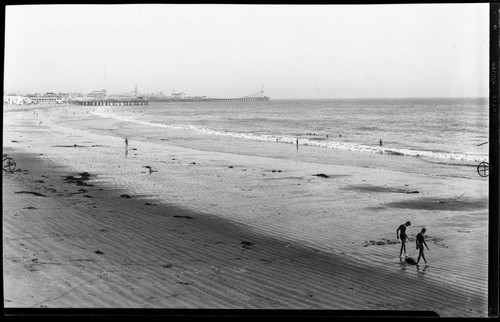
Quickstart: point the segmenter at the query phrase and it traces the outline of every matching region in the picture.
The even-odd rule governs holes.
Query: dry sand
[[[17,171],[11,174],[3,171],[3,230],[4,306],[8,308],[107,308],[284,309],[432,311],[442,316],[487,316],[488,218],[487,200],[488,182],[484,179],[416,174],[379,169],[344,166],[189,149],[162,142],[129,139],[129,153],[125,158],[123,137],[117,134],[125,129],[130,133],[141,130],[138,126],[92,116],[88,107],[64,106],[40,108],[4,106],[3,151],[16,159]],[[407,220],[413,221],[408,234],[413,239],[423,226],[427,227],[428,265],[411,266],[400,259],[396,228]],[[417,256],[413,240],[406,248],[411,255]]]

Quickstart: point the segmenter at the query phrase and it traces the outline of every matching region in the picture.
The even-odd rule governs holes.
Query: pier
[[[125,100],[105,99],[101,99],[97,100],[76,100],[70,101],[71,104],[89,106],[140,106],[149,105],[149,101],[144,99],[133,99]]]
[[[254,97],[232,98],[218,98],[196,97],[191,98],[189,97],[184,98],[168,97],[161,98],[159,97],[148,97],[149,102],[242,102],[265,101],[269,101],[269,97]]]
[[[215,98],[203,96],[183,96],[186,95],[182,92],[178,93],[172,93],[172,96],[149,96],[145,97],[148,101],[153,102],[246,102],[265,101],[269,101],[269,97],[264,95],[264,91],[263,88],[260,92],[250,95],[244,97],[234,98]]]
[[[142,94],[138,96],[137,87],[134,92],[126,94],[129,97],[124,97],[124,95],[107,97],[105,90],[92,92],[93,97],[89,97],[72,100],[70,102],[71,104],[87,106],[140,106],[149,105],[150,102],[172,102],[176,103],[183,102],[246,102],[269,101],[269,97],[264,95],[264,91],[263,90],[257,93],[243,97],[235,98],[215,98],[203,96],[184,96],[184,93],[173,93],[172,96],[157,96],[153,95],[149,96]]]

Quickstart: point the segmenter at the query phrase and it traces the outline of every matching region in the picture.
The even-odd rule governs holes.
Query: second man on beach
[[[405,256],[406,254],[406,245],[405,247],[406,240],[407,238],[410,242],[410,239],[406,233],[406,229],[411,225],[410,221],[408,221],[404,224],[400,225],[398,229],[397,230],[397,236],[398,240],[399,238],[401,239],[401,243],[400,256],[401,257],[404,251]]]

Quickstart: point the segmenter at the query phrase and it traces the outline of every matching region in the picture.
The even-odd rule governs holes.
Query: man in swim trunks
[[[398,229],[397,230],[397,238],[400,239],[401,239],[402,245],[401,243],[400,256],[401,257],[403,250],[406,256],[406,250],[405,243],[407,238],[410,242],[410,238],[406,235],[406,228],[411,225],[410,221],[408,221],[404,224],[400,225]]]
[[[424,261],[427,264],[424,254],[424,244],[428,251],[429,249],[425,241],[425,239],[424,235],[426,231],[425,227],[424,229],[423,227],[421,231],[416,237],[416,249],[420,250],[419,251],[419,255],[417,261],[417,266],[421,256]]]

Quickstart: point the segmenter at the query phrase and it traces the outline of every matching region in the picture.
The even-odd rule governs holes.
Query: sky
[[[270,98],[378,98],[421,97],[488,97],[489,33],[489,3],[469,4],[450,3],[446,4],[336,5],[214,5],[193,4],[127,5],[27,5],[6,7],[5,32],[4,91],[25,93],[66,92],[84,93],[105,89],[110,93],[132,92],[136,85],[140,93],[163,93],[169,96],[174,90],[193,96],[228,97],[243,97],[263,90]]]

